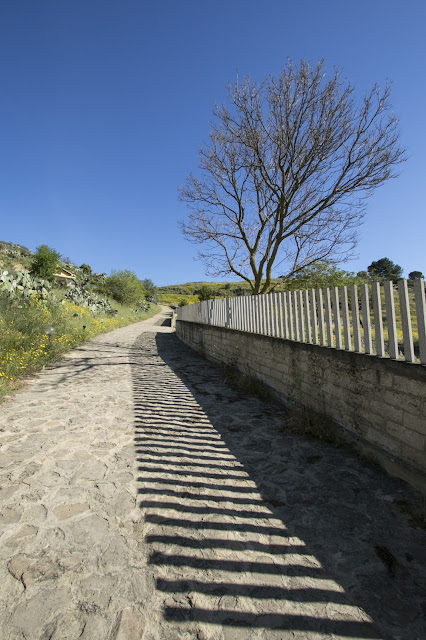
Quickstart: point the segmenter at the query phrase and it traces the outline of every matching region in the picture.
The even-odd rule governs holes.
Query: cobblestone
[[[95,338],[31,380],[25,388],[1,404],[0,537],[0,640],[209,640],[379,638],[401,640],[421,640],[425,637],[426,535],[401,508],[419,499],[406,484],[359,460],[350,451],[285,433],[286,409],[273,401],[262,401],[224,383],[224,372],[203,360],[181,343],[167,323],[167,310],[155,318]]]

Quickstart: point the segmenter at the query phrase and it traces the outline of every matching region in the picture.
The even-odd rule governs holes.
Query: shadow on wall
[[[397,480],[359,462],[350,452],[284,434],[279,430],[285,418],[281,405],[246,396],[223,384],[220,370],[206,363],[171,334],[142,334],[132,349],[137,454],[140,503],[149,533],[146,538],[158,592],[164,604],[163,617],[173,625],[173,637],[197,637],[200,625],[208,624],[215,639],[223,628],[226,638],[253,637],[242,628],[265,630],[267,638],[381,638],[398,632],[399,639],[421,637],[422,612],[414,595],[416,588],[402,563],[384,544],[388,537],[397,541],[402,520],[395,519],[382,495],[404,493],[405,487]],[[380,621],[380,634],[372,620]]]

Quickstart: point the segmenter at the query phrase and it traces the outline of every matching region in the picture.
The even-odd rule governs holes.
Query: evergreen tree
[[[52,277],[59,267],[60,254],[56,251],[46,245],[40,245],[36,250],[30,268],[32,275],[42,278],[48,279]]]
[[[395,281],[401,279],[403,271],[400,265],[396,264],[386,257],[379,260],[372,262],[368,267],[368,275],[374,279],[383,280],[391,280]]]

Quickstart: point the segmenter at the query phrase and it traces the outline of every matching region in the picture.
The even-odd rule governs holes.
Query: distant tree
[[[157,287],[156,287],[151,279],[145,279],[141,281],[146,291],[146,299],[150,302],[155,302],[157,298]]]
[[[205,284],[201,286],[197,293],[198,293],[199,300],[202,301],[213,299],[215,297],[215,293],[214,289],[210,286]]]
[[[269,76],[260,84],[248,78],[230,85],[227,103],[216,107],[209,141],[200,151],[199,174],[189,176],[179,195],[189,208],[188,220],[181,225],[186,238],[202,247],[199,255],[211,275],[235,274],[249,284],[253,294],[268,293],[275,286],[272,280],[277,269],[288,279],[307,266],[330,259],[337,263],[351,255],[357,240],[357,232],[364,215],[366,198],[391,177],[395,177],[397,167],[404,159],[404,151],[399,143],[398,121],[390,112],[390,86],[376,87],[359,100],[355,98],[353,86],[341,77],[340,72],[326,73],[323,60],[313,65],[303,59],[298,65],[289,60],[285,68],[276,76]]]
[[[368,278],[368,272],[366,271],[360,271],[356,273],[357,277],[363,279],[363,280],[367,280]]]
[[[414,280],[422,278],[424,279],[425,276],[424,276],[422,272],[418,271],[413,271],[408,274],[408,279],[410,280]]]
[[[372,262],[368,267],[368,272],[369,276],[375,279],[384,280],[391,280],[395,281],[401,279],[403,271],[401,266],[393,262],[389,259],[385,257],[379,260]]]
[[[147,278],[142,280],[141,281],[147,291],[151,292],[155,292],[157,289],[157,288],[154,284],[154,282],[150,279]]]
[[[351,272],[337,268],[335,265],[329,262],[323,262],[307,267],[299,272],[296,276],[286,281],[284,286],[287,290],[291,290],[328,287],[349,285],[356,284],[361,284],[363,279]]]
[[[80,269],[84,272],[84,275],[89,276],[92,274],[92,269],[90,265],[83,263],[84,264],[80,265]]]
[[[247,290],[242,287],[242,286],[238,286],[232,289],[232,291],[233,295],[239,297],[239,296],[243,296],[250,293],[250,290]]]
[[[146,295],[146,291],[142,283],[134,272],[127,270],[113,270],[110,276],[105,279],[105,284],[104,284],[106,292],[118,302],[125,305],[129,305],[144,301]]]
[[[57,251],[45,245],[41,245],[37,247],[30,266],[31,274],[38,277],[47,279],[52,278],[53,274],[58,270],[60,255]]]

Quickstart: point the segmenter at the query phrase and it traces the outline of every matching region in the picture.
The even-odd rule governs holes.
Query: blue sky
[[[402,142],[409,154],[399,178],[385,183],[370,200],[358,248],[359,258],[344,266],[353,271],[364,269],[373,261],[385,256],[402,265],[405,275],[414,269],[426,272],[425,242],[426,234],[425,196],[426,176],[426,47],[425,43],[426,3],[422,0],[360,0],[356,2],[300,0],[293,2],[282,0],[164,0],[158,3],[141,0],[2,0],[0,16],[0,238],[33,248],[46,243],[78,264],[88,261],[97,272],[128,268],[160,285],[206,279],[203,264],[194,260],[197,248],[183,239],[177,223],[185,217],[185,206],[177,201],[177,191],[189,172],[197,169],[199,147],[208,137],[214,104],[225,100],[228,81],[247,75],[259,80],[282,69],[287,58],[325,59],[328,68],[339,67],[362,95],[376,82],[393,81],[392,105],[401,122]]]

